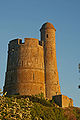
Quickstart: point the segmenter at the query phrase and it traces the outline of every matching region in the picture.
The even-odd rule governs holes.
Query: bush
[[[52,108],[51,107],[47,107],[42,105],[39,103],[34,103],[34,105],[32,109],[31,110],[32,120],[36,119],[34,118],[36,117],[40,119],[41,118],[43,120],[56,120],[55,114]]]
[[[52,101],[48,100],[45,99],[42,95],[36,96],[24,96],[18,95],[6,96],[5,98],[6,93],[2,96],[0,96],[0,120],[80,120],[80,108],[73,107],[63,108],[58,107],[57,109],[57,107],[53,100]],[[1,93],[2,95],[2,92]]]
[[[3,97],[0,96],[0,119],[3,120],[14,120],[12,119],[17,120],[21,120],[21,119],[25,120],[23,119],[27,120],[31,120],[31,117],[30,110],[32,106],[32,102],[30,102],[29,98],[23,99],[24,98],[19,99],[12,97],[11,98],[5,97],[1,96]]]

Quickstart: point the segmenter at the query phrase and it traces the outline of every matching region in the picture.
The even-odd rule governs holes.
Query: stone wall
[[[45,89],[44,72],[44,58],[43,47],[39,45],[38,40],[38,39],[29,38],[25,38],[25,42],[23,44],[22,41],[20,39],[16,40],[18,39],[10,41],[8,51],[8,58],[7,67],[6,78],[5,82],[4,91],[6,91],[9,93],[7,94],[12,94],[29,95],[33,95],[41,93],[44,93],[45,96]]]
[[[53,96],[53,99],[55,103],[61,107],[69,107],[73,106],[73,100],[70,98],[64,95],[55,95],[57,96]]]

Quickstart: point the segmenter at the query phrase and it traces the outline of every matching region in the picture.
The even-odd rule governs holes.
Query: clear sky
[[[57,63],[59,75],[59,78],[61,89],[62,94],[72,98],[74,102],[74,105],[80,107],[80,89],[78,89],[78,85],[80,84],[80,74],[78,71],[78,63],[80,63],[80,16],[80,0],[0,0],[0,89],[2,89],[4,84],[6,67],[7,65],[7,55],[8,45],[9,41],[15,38],[20,38],[24,39],[26,37],[30,37],[40,39],[40,31],[39,31],[43,23],[48,22],[52,23],[56,29],[56,47]]]

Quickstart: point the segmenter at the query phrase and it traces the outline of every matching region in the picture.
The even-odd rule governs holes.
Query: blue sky
[[[59,78],[61,89],[62,94],[72,98],[74,102],[74,105],[80,107],[80,89],[78,89],[78,85],[80,84],[80,74],[78,71],[78,63],[80,63],[80,53],[79,55],[80,47],[80,0],[4,0],[2,1],[0,0],[0,89],[2,89],[4,84],[6,67],[7,61],[7,55],[8,45],[9,41],[15,38],[20,38],[24,39],[26,37],[30,37],[40,39],[40,31],[39,31],[43,23],[47,22],[51,22],[54,26],[56,29],[56,47],[57,65],[59,74]]]

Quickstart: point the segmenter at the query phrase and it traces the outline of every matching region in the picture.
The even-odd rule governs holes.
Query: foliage
[[[76,112],[74,112],[77,119],[78,120],[80,120],[80,108],[76,107],[78,108],[74,109],[76,108],[72,109]]]
[[[63,109],[61,108],[52,107],[48,106],[50,107],[44,106],[42,104],[38,103],[35,102],[34,104],[34,108],[33,106],[31,110],[32,120],[34,120],[36,116],[40,119],[41,117],[42,119],[43,120],[66,120],[65,116],[64,115]]]
[[[22,99],[24,98],[18,99],[13,97],[9,98],[9,97],[0,96],[0,120],[31,120],[31,117],[30,110],[32,106],[32,102],[28,99],[30,98]]]
[[[23,96],[17,95],[9,96],[5,97],[6,93],[2,96],[0,96],[0,120],[80,120],[80,108],[72,107],[65,108],[61,108],[55,105],[54,101],[46,100],[43,96],[42,94],[37,96],[38,95],[34,96]],[[2,95],[2,92],[1,93]]]
[[[45,100],[47,99],[40,97],[42,98],[35,96],[31,96],[29,97],[32,102],[34,103],[36,103],[34,102],[39,103],[45,106],[49,107],[53,107],[55,105],[51,103],[50,100]]]
[[[52,108],[44,106],[39,103],[34,103],[34,106],[31,111],[32,119],[33,120],[35,120],[36,115],[38,119],[39,117],[39,119],[42,118],[42,120],[56,120],[55,115],[55,114]]]
[[[68,108],[64,108],[64,116],[65,116],[67,120],[80,120],[80,108],[74,107],[70,107]]]
[[[40,95],[34,95],[36,96],[31,95],[33,96],[23,95],[25,96],[17,95],[11,95],[7,96],[11,98],[11,97],[18,98],[19,99],[24,98],[24,99],[28,97],[30,101],[34,102],[33,103],[37,102],[35,103],[39,103],[43,105],[48,107],[52,107],[57,106],[54,102],[54,101],[47,100],[43,97],[41,96],[43,95],[38,94]]]

